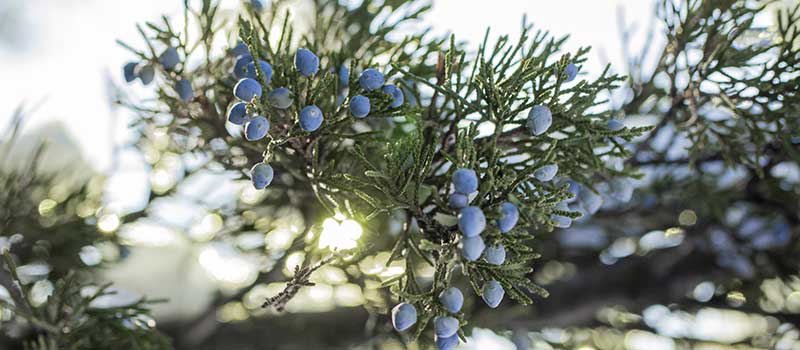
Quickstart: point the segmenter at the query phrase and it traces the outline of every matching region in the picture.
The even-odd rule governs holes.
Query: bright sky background
[[[86,157],[95,169],[102,171],[110,169],[112,144],[124,138],[127,117],[110,105],[107,86],[109,78],[118,84],[122,83],[121,66],[133,56],[116,44],[114,39],[120,39],[137,45],[141,43],[135,30],[135,23],[158,19],[160,15],[180,16],[182,0],[4,0],[0,7],[0,44],[0,125],[4,125],[18,105],[24,102],[29,110],[35,110],[26,123],[26,131],[53,121],[61,121],[78,141]],[[589,57],[593,60],[581,71],[596,75],[606,60],[620,68],[622,63],[618,26],[618,10],[622,9],[629,23],[636,23],[640,29],[648,26],[652,17],[652,2],[645,0],[606,0],[602,1],[580,0],[508,0],[489,2],[482,0],[435,0],[433,11],[425,18],[440,34],[451,30],[457,37],[477,44],[482,38],[486,27],[491,27],[494,34],[518,34],[523,13],[539,28],[547,29],[556,35],[572,34],[566,49],[573,50],[589,44],[596,49]],[[226,8],[241,6],[238,0],[222,0]],[[2,19],[2,13],[9,8],[16,9],[10,19]]]

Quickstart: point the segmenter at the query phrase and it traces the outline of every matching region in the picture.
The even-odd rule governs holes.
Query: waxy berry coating
[[[312,106],[307,106],[302,109],[299,115],[299,122],[300,126],[304,131],[311,132],[316,131],[321,125],[324,119],[323,113],[317,106],[311,105]]]
[[[502,286],[498,281],[494,280],[490,280],[485,283],[482,288],[482,297],[485,303],[491,308],[495,308],[499,305],[502,300],[504,296],[505,292]]]
[[[362,118],[366,117],[369,113],[371,108],[369,99],[365,96],[361,95],[357,95],[350,99],[350,113],[356,118]]]
[[[375,69],[369,68],[362,72],[359,78],[359,83],[362,88],[368,91],[376,90],[380,88],[384,85],[385,79],[384,75]]]
[[[409,328],[415,324],[417,320],[417,312],[416,308],[412,305],[407,303],[400,303],[395,306],[392,310],[391,316],[392,320],[392,324],[396,331],[401,331],[401,332]]]
[[[501,217],[497,220],[497,224],[499,229],[502,234],[508,232],[514,228],[519,218],[519,212],[516,206],[512,203],[508,202],[505,202],[500,205]]]
[[[552,124],[552,114],[548,107],[539,105],[533,107],[530,111],[528,115],[527,123],[527,127],[534,136],[538,136],[543,134],[548,131],[548,130]]]
[[[257,116],[245,124],[245,138],[249,141],[256,141],[264,138],[267,134],[270,128],[270,124],[268,120],[263,116]]]
[[[454,287],[450,287],[442,291],[439,295],[439,300],[443,307],[448,311],[452,313],[456,313],[460,311],[463,305],[464,299],[462,292],[458,288]]]
[[[317,73],[319,69],[320,59],[312,52],[304,48],[299,48],[295,56],[295,67],[300,74],[306,76],[311,76]]]
[[[246,102],[238,102],[231,106],[231,107],[228,111],[227,118],[230,123],[237,125],[242,125],[246,120]]]
[[[485,244],[483,240],[479,235],[474,237],[464,237],[461,242],[461,254],[466,260],[471,261],[475,261],[480,258],[485,249]]]
[[[273,168],[269,164],[263,163],[257,163],[251,170],[251,179],[253,184],[256,189],[263,189],[270,185],[273,179],[274,173]]]
[[[235,85],[234,90],[234,95],[241,100],[250,102],[254,97],[260,98],[262,95],[262,87],[256,80],[248,78],[243,78]]]
[[[462,168],[455,171],[452,176],[452,181],[456,192],[465,194],[469,194],[474,192],[478,190],[478,178],[476,173],[473,169]]]

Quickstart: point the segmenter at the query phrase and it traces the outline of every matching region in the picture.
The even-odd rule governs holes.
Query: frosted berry
[[[449,337],[453,335],[458,331],[459,327],[459,322],[456,318],[449,316],[437,316],[434,320],[434,331],[437,336],[442,337]]]
[[[320,59],[312,52],[304,48],[299,48],[295,56],[295,66],[298,71],[301,74],[305,76],[311,76],[317,73],[319,69]]]
[[[443,307],[448,311],[452,313],[456,313],[460,311],[463,305],[464,299],[462,292],[458,288],[454,287],[450,287],[442,291],[439,295],[439,300]]]
[[[144,85],[148,85],[154,79],[155,71],[152,65],[145,65],[143,66],[139,66],[139,71],[138,69],[137,75],[141,81]]]
[[[384,75],[375,69],[369,68],[362,72],[359,78],[359,83],[362,88],[369,91],[375,90],[380,88],[384,85],[385,79]]]
[[[253,62],[252,56],[249,54],[238,56],[237,62],[236,60],[233,73],[235,77],[239,79],[246,77],[247,65]]]
[[[241,125],[245,123],[246,117],[246,102],[238,102],[231,106],[231,107],[228,111],[227,118],[230,123],[237,125]]]
[[[457,334],[455,334],[449,337],[440,337],[436,335],[434,336],[434,340],[436,347],[440,350],[451,350],[455,348],[459,344],[460,340]]]
[[[176,82],[175,89],[178,94],[180,99],[184,102],[190,102],[194,96],[194,95],[190,80],[183,78]]]
[[[478,190],[478,178],[476,173],[473,169],[462,168],[455,171],[452,176],[452,181],[456,192],[465,194],[469,194],[474,192]]]
[[[469,201],[468,197],[464,194],[456,192],[452,194],[451,194],[448,201],[450,209],[451,208],[456,209],[460,209],[466,207]]]
[[[267,134],[270,128],[270,124],[268,120],[263,116],[257,116],[245,124],[245,138],[249,141],[256,141],[264,138]]]
[[[575,64],[569,63],[565,68],[566,78],[565,82],[570,82],[576,78],[578,72],[578,68]]]
[[[468,206],[460,210],[458,217],[458,227],[464,236],[469,237],[474,237],[480,235],[484,230],[486,226],[486,219],[484,213],[479,207],[473,206]]]
[[[131,62],[127,63],[123,66],[123,70],[124,78],[126,82],[131,82],[137,78],[136,72],[137,62]]]
[[[299,115],[299,122],[300,126],[303,130],[308,132],[312,132],[318,129],[321,125],[324,119],[323,113],[318,107],[314,105],[310,105],[303,108]]]
[[[243,78],[235,85],[234,90],[234,95],[241,100],[246,101],[251,101],[255,97],[260,98],[262,95],[262,87],[256,80],[248,78]]]
[[[498,281],[494,280],[490,280],[485,283],[482,288],[482,297],[485,303],[491,308],[495,308],[499,305],[502,300],[504,296],[505,292],[502,286]]]
[[[501,217],[497,220],[497,224],[499,229],[501,233],[505,233],[511,231],[515,226],[519,218],[519,212],[517,207],[513,203],[505,202],[500,205]]]
[[[281,109],[287,109],[292,105],[293,101],[290,90],[284,87],[283,87],[272,90],[269,94],[268,97],[271,106]]]
[[[499,245],[495,246],[492,246],[485,249],[485,258],[488,263],[495,265],[502,265],[506,258],[506,251],[504,245]]]
[[[607,129],[610,131],[618,131],[625,127],[624,126],[624,125],[621,121],[613,119],[607,122]]]
[[[256,189],[263,189],[270,185],[273,179],[274,173],[273,168],[269,164],[265,163],[259,163],[252,167],[250,174],[252,183]]]
[[[392,108],[397,108],[401,106],[404,101],[404,97],[403,93],[397,86],[393,85],[386,85],[382,87],[382,92],[392,95],[392,101],[388,106]]]
[[[549,129],[552,124],[552,114],[548,107],[542,105],[538,105],[533,107],[530,111],[528,115],[527,125],[530,131],[534,136],[538,136],[544,134]]]
[[[534,171],[534,176],[538,181],[544,182],[551,181],[556,175],[558,171],[558,166],[554,164],[549,164],[551,165],[546,165]]]
[[[167,70],[172,70],[178,64],[180,59],[176,47],[168,47],[159,57],[159,63]]]
[[[409,328],[415,324],[417,320],[417,312],[416,308],[412,305],[407,303],[400,303],[395,306],[392,310],[392,324],[396,331],[403,331]]]
[[[370,103],[369,99],[365,96],[361,95],[357,95],[350,99],[350,112],[354,117],[359,118],[364,118],[369,114],[370,110]]]
[[[260,68],[265,76],[265,82],[263,83],[269,84],[271,80],[273,74],[273,70],[270,64],[263,60],[259,60]],[[256,79],[257,77],[257,69],[256,71],[255,63],[251,61],[247,65],[245,69],[245,75],[247,78]]]
[[[474,237],[464,237],[461,242],[461,254],[466,260],[470,261],[474,261],[479,259],[485,249],[485,244],[483,240],[479,235]]]

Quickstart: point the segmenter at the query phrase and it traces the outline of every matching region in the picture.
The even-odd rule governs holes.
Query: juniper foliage
[[[798,164],[798,89],[800,5],[779,12],[775,28],[760,28],[756,19],[772,11],[774,1],[657,1],[656,10],[666,44],[630,57],[627,76],[618,75],[608,66],[593,79],[569,79],[568,65],[581,67],[592,57],[589,48],[564,53],[565,37],[557,38],[523,20],[518,40],[488,32],[481,43],[458,42],[458,36],[437,37],[417,22],[431,4],[409,0],[365,1],[357,5],[331,0],[314,0],[294,14],[288,1],[272,1],[266,10],[244,5],[239,16],[226,13],[212,0],[186,2],[182,22],[165,17],[139,26],[143,45],[120,43],[136,57],[138,66],[156,69],[155,100],[140,100],[121,93],[119,103],[135,111],[136,147],[153,157],[154,169],[178,157],[194,159],[181,178],[220,172],[245,183],[253,164],[268,163],[276,170],[273,182],[252,201],[237,201],[232,207],[203,203],[226,222],[214,239],[227,242],[254,231],[269,234],[284,229],[290,217],[300,228],[287,246],[241,251],[272,258],[253,283],[258,284],[283,280],[273,272],[297,251],[306,257],[282,292],[266,299],[262,305],[281,310],[300,289],[313,285],[310,274],[327,264],[342,267],[349,282],[378,291],[365,302],[370,337],[430,345],[435,316],[458,317],[462,342],[472,326],[516,330],[514,341],[548,342],[536,329],[602,323],[601,328],[565,330],[564,346],[584,346],[589,333],[599,349],[605,340],[618,345],[620,332],[654,326],[642,322],[641,311],[650,304],[667,303],[689,312],[707,306],[772,316],[781,322],[796,323],[796,310],[763,302],[775,299],[766,286],[789,291],[797,280],[799,184],[786,174]],[[145,303],[105,312],[89,308],[70,311],[94,297],[77,297],[78,285],[68,267],[77,265],[75,247],[112,238],[95,234],[94,227],[67,215],[45,230],[85,233],[86,242],[60,241],[54,236],[25,240],[47,245],[59,244],[50,264],[59,268],[56,291],[76,296],[67,303],[51,297],[43,310],[71,307],[47,317],[20,314],[36,330],[27,339],[30,348],[78,347],[128,341],[141,348],[168,348],[170,343],[151,327],[131,327],[126,321],[146,319]],[[487,246],[503,245],[509,257],[501,265],[463,258],[458,245],[464,240],[456,224],[459,212],[448,205],[454,169],[475,169],[481,184],[469,203],[485,212],[488,226],[481,236]],[[247,114],[267,116],[272,128],[260,141],[246,141],[241,127],[225,122],[238,80],[232,73],[239,58],[237,43],[243,42],[255,63],[265,59],[272,67],[271,77],[257,63],[255,78],[265,90],[261,97],[245,101]],[[37,200],[24,200],[26,178],[16,175],[2,178],[16,190],[0,200],[19,201],[24,210],[0,211],[2,232],[38,232]],[[208,312],[174,333],[177,346],[198,346],[209,334],[193,339],[220,307],[243,300],[250,286],[218,296]],[[332,218],[355,220],[365,229],[355,249],[335,249],[323,242],[323,222]],[[377,69],[404,92],[405,103],[394,109],[390,93],[359,88],[358,73],[368,68]],[[389,309],[399,301],[415,305],[419,315],[413,331],[399,334],[389,329]],[[563,219],[578,230],[599,229],[606,242],[590,249],[576,249],[564,241]],[[496,279],[513,302],[504,302],[507,313],[480,307],[483,284]],[[382,255],[384,265],[402,267],[402,273],[385,279],[346,268]],[[452,315],[437,300],[441,290],[459,286],[468,300],[461,312]],[[528,112],[535,106],[546,106],[552,113],[552,126],[539,136],[528,128]],[[325,117],[320,129],[309,133],[298,126],[298,112],[310,104],[319,107]],[[306,48],[321,58],[316,75],[302,76],[294,66],[296,50]],[[651,231],[680,239],[680,248],[653,250],[636,238]],[[519,207],[519,221],[512,231],[502,234],[495,224],[504,201]],[[686,296],[688,288],[712,276],[716,290],[704,304]],[[367,96],[372,107],[366,119],[354,118],[347,109],[355,95]],[[742,340],[755,346],[774,345],[791,334],[789,326],[770,331],[773,338]],[[577,270],[572,282],[551,281],[541,276],[564,265]],[[291,91],[291,106],[277,109],[268,93],[280,86]],[[578,312],[583,303],[602,303],[605,298],[622,305],[585,316]],[[153,189],[149,203],[183,195],[179,185]],[[177,48],[181,62],[167,70],[159,64],[159,55],[168,47]],[[542,182],[534,173],[546,165],[558,165],[556,180]],[[596,215],[586,208],[583,196],[601,196],[606,202]],[[614,244],[632,243],[638,256],[613,256]],[[174,88],[182,79],[190,79],[194,96],[187,99]],[[123,218],[128,223],[158,215],[147,208]],[[15,260],[30,261],[36,250],[11,248]],[[85,322],[72,327],[86,332],[57,332],[74,315]],[[609,128],[610,120],[625,121],[623,128]],[[361,340],[339,339],[335,343],[350,346]],[[14,260],[7,255],[6,264],[13,276]],[[224,53],[216,47],[221,40],[227,43]],[[557,314],[573,323],[558,324]],[[683,345],[696,341],[686,334]]]

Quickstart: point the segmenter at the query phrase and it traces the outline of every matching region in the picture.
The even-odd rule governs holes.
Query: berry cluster
[[[270,122],[267,117],[256,112],[259,108],[265,86],[269,87],[273,73],[273,68],[267,61],[259,60],[257,67],[245,43],[240,43],[229,52],[237,57],[233,73],[238,80],[233,89],[234,96],[239,100],[230,107],[227,114],[227,120],[236,125],[244,125],[245,138],[249,141],[258,141],[267,136],[270,129]],[[379,89],[391,97],[390,108],[399,108],[404,102],[403,92],[396,85],[385,85],[385,76],[376,69],[369,68],[363,71],[358,80],[361,90],[370,91]],[[300,47],[294,57],[294,67],[299,75],[312,79],[320,70],[320,59],[312,51]],[[305,132],[311,133],[319,130],[325,119],[324,113],[318,106],[311,104],[300,108],[298,114],[298,126]],[[293,92],[285,87],[276,87],[268,93],[266,102],[270,108],[285,110],[290,109],[294,102]],[[271,183],[274,173],[270,165],[262,162],[251,168],[251,179],[256,189],[263,189]],[[371,106],[369,98],[361,94],[350,97],[348,109],[353,117],[360,119],[369,115]],[[343,64],[338,71],[340,86],[345,87],[349,85],[349,70]],[[345,103],[343,94],[340,99],[337,104]],[[262,77],[258,76],[260,70]]]
[[[177,74],[176,69],[180,62],[180,57],[177,48],[170,46],[163,51],[159,56],[156,64],[163,68],[166,73],[174,79],[174,83],[173,87],[180,100],[184,102],[188,102],[192,100],[194,96],[192,85],[190,80]],[[129,83],[138,78],[145,85],[151,84],[155,76],[155,64],[151,62],[128,62],[123,67],[123,71],[124,79]]]

